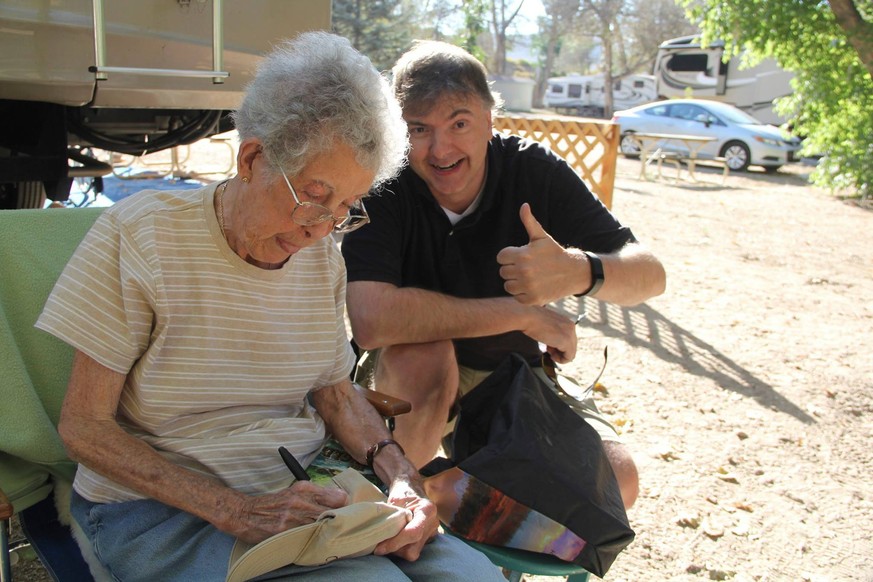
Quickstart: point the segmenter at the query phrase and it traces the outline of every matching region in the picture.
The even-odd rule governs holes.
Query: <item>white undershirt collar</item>
[[[442,206],[441,207],[447,216],[453,226],[454,226],[465,217],[471,215],[478,207],[480,205],[485,186],[487,182],[488,170],[488,165],[486,159],[485,172],[485,178],[480,189],[472,203],[460,214],[454,212],[449,209]]]

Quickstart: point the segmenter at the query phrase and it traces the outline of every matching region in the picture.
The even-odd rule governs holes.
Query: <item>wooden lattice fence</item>
[[[494,127],[503,133],[515,134],[533,139],[542,143],[564,158],[580,175],[592,191],[596,193],[603,203],[610,209],[612,204],[619,140],[619,127],[611,122],[590,120],[580,121],[564,119],[505,116],[499,116],[494,119]]]

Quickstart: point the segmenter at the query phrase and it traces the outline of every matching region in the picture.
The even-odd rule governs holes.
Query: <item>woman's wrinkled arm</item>
[[[375,457],[373,467],[378,477],[389,486],[389,503],[412,510],[412,519],[398,535],[379,544],[374,552],[378,555],[393,554],[405,559],[413,561],[419,557],[424,545],[436,534],[439,523],[435,505],[426,497],[420,475],[398,446],[390,445],[382,448]],[[329,431],[353,458],[362,463],[366,463],[366,452],[371,445],[392,437],[384,421],[372,406],[351,382],[345,381],[338,384],[318,389],[312,392],[312,402],[325,422]]]
[[[295,482],[292,487],[275,494],[249,496],[227,487],[219,481],[188,470],[166,460],[150,445],[124,431],[115,419],[126,376],[102,365],[83,353],[77,350],[65,401],[62,408],[58,431],[71,458],[97,472],[143,495],[195,515],[211,523],[220,530],[251,543],[255,543],[295,526],[311,522],[325,510],[347,504],[347,497],[343,491],[325,489],[307,482]]]

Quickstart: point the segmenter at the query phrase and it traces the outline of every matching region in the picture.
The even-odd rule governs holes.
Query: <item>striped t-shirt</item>
[[[87,235],[59,279],[36,324],[112,370],[128,375],[118,407],[117,420],[127,432],[146,441],[168,460],[202,474],[214,476],[232,488],[252,495],[288,487],[291,478],[276,449],[282,444],[306,464],[316,456],[325,436],[324,423],[305,398],[310,389],[338,383],[349,375],[354,359],[344,326],[345,266],[331,236],[295,254],[280,270],[263,270],[247,263],[232,251],[221,234],[213,208],[214,185],[191,191],[143,191],[106,210]],[[74,489],[93,502],[111,502],[142,498],[140,494],[80,465]]]

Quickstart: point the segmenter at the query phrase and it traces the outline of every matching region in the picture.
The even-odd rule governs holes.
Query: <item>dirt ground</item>
[[[580,329],[580,353],[570,369],[583,383],[596,376],[605,346],[610,355],[598,399],[634,452],[641,475],[641,496],[628,515],[638,537],[618,558],[604,579],[616,582],[648,580],[873,581],[873,335],[873,212],[806,184],[811,167],[796,164],[770,176],[761,172],[732,173],[722,188],[716,168],[699,171],[706,184],[636,180],[640,162],[620,159],[613,210],[664,262],[668,275],[667,293],[636,308],[619,308],[588,299],[563,303],[567,310],[586,309],[589,325]],[[33,564],[15,569],[16,580],[39,582],[48,578]]]
[[[641,474],[641,496],[628,515],[638,537],[605,575],[611,581],[666,580],[873,580],[873,359],[873,212],[807,185],[808,166],[793,165],[772,176],[757,172],[730,174],[725,187],[637,181],[639,162],[620,160],[613,210],[664,262],[668,275],[667,293],[629,310],[585,300],[591,326],[583,330],[576,365],[580,379],[593,377],[604,345],[609,347],[610,361],[602,380],[608,391],[598,403],[622,429],[625,442],[633,449]],[[718,174],[713,167],[701,177],[717,184]]]

